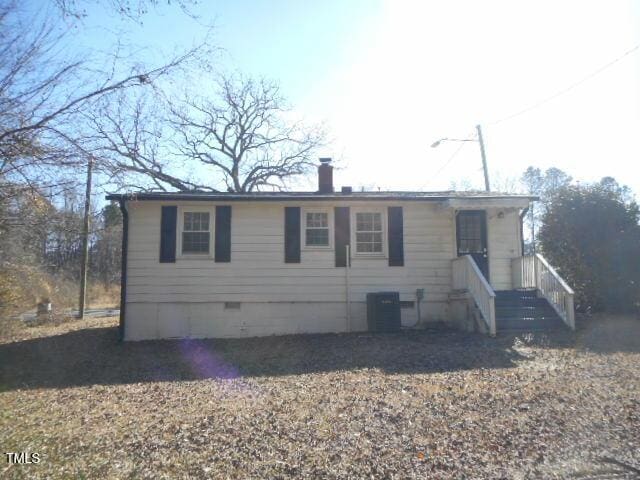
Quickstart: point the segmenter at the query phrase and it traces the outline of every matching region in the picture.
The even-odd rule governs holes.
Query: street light
[[[480,124],[476,126],[478,137],[477,135],[477,139],[464,139],[446,138],[442,138],[438,140],[431,145],[431,148],[435,148],[439,146],[443,141],[464,142],[473,142],[478,141],[480,146],[480,150],[482,159],[483,168],[485,184],[485,189],[488,193],[490,190],[490,186],[487,165],[485,150],[481,127]]]
[[[458,139],[446,138],[442,138],[434,142],[431,146],[431,148],[435,148],[439,146],[443,141],[464,142],[474,142],[477,140],[473,139]]]

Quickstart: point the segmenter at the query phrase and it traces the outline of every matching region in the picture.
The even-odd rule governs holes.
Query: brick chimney
[[[318,167],[318,193],[334,193],[333,178],[333,166],[330,165],[331,161],[331,158],[320,158],[320,164]]]

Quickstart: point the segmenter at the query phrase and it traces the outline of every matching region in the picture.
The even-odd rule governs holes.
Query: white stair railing
[[[495,303],[495,292],[489,284],[473,259],[470,255],[466,255],[454,259],[452,263],[453,277],[453,290],[465,290],[471,295],[482,315],[483,319],[487,325],[491,336],[495,336],[496,332]]]
[[[512,277],[514,288],[536,288],[544,298],[548,301],[564,322],[573,330],[575,329],[574,292],[559,275],[539,253],[534,255],[520,257],[512,259]]]

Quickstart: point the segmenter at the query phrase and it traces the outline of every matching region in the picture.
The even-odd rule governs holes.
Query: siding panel
[[[504,290],[512,288],[511,265],[512,258],[518,257],[520,253],[519,234],[519,213],[517,209],[507,210],[500,210],[494,209],[488,211],[487,215],[488,221],[488,241],[490,264],[490,271],[491,283],[495,290]]]
[[[288,264],[283,262],[285,227],[284,203],[234,203],[231,236],[231,262],[218,264],[212,259],[178,259],[172,264],[158,263],[161,202],[129,202],[130,217],[127,306],[127,338],[134,339],[168,336],[212,336],[234,336],[313,331],[340,331],[346,327],[345,297],[346,269],[336,267],[335,250],[300,249],[300,263]],[[366,324],[364,304],[368,291],[399,290],[402,300],[414,300],[417,287],[426,289],[422,308],[423,321],[444,320],[447,314],[446,304],[451,287],[451,261],[455,256],[455,230],[452,211],[421,202],[397,202],[403,209],[404,268],[390,267],[388,255],[372,258],[353,255],[350,271],[351,324],[363,329]],[[510,280],[510,259],[517,254],[518,238],[515,233],[519,227],[517,212],[508,212],[500,219],[497,212],[487,212],[492,282],[503,288]],[[241,301],[240,311],[223,310],[224,302]],[[402,309],[409,317],[415,316],[415,310]],[[341,205],[326,203],[323,207],[330,208]],[[386,209],[387,202],[376,206]]]

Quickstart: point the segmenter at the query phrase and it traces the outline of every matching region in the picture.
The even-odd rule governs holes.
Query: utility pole
[[[83,242],[80,286],[79,309],[78,318],[84,318],[86,299],[87,272],[89,253],[89,233],[90,217],[91,195],[92,177],[93,159],[89,157],[87,167],[86,188],[86,192],[84,212],[83,231]]]
[[[485,185],[485,189],[488,193],[490,191],[490,187],[488,169],[487,164],[484,144],[481,126],[477,125],[476,127],[478,135],[478,139],[480,147],[484,176]]]

